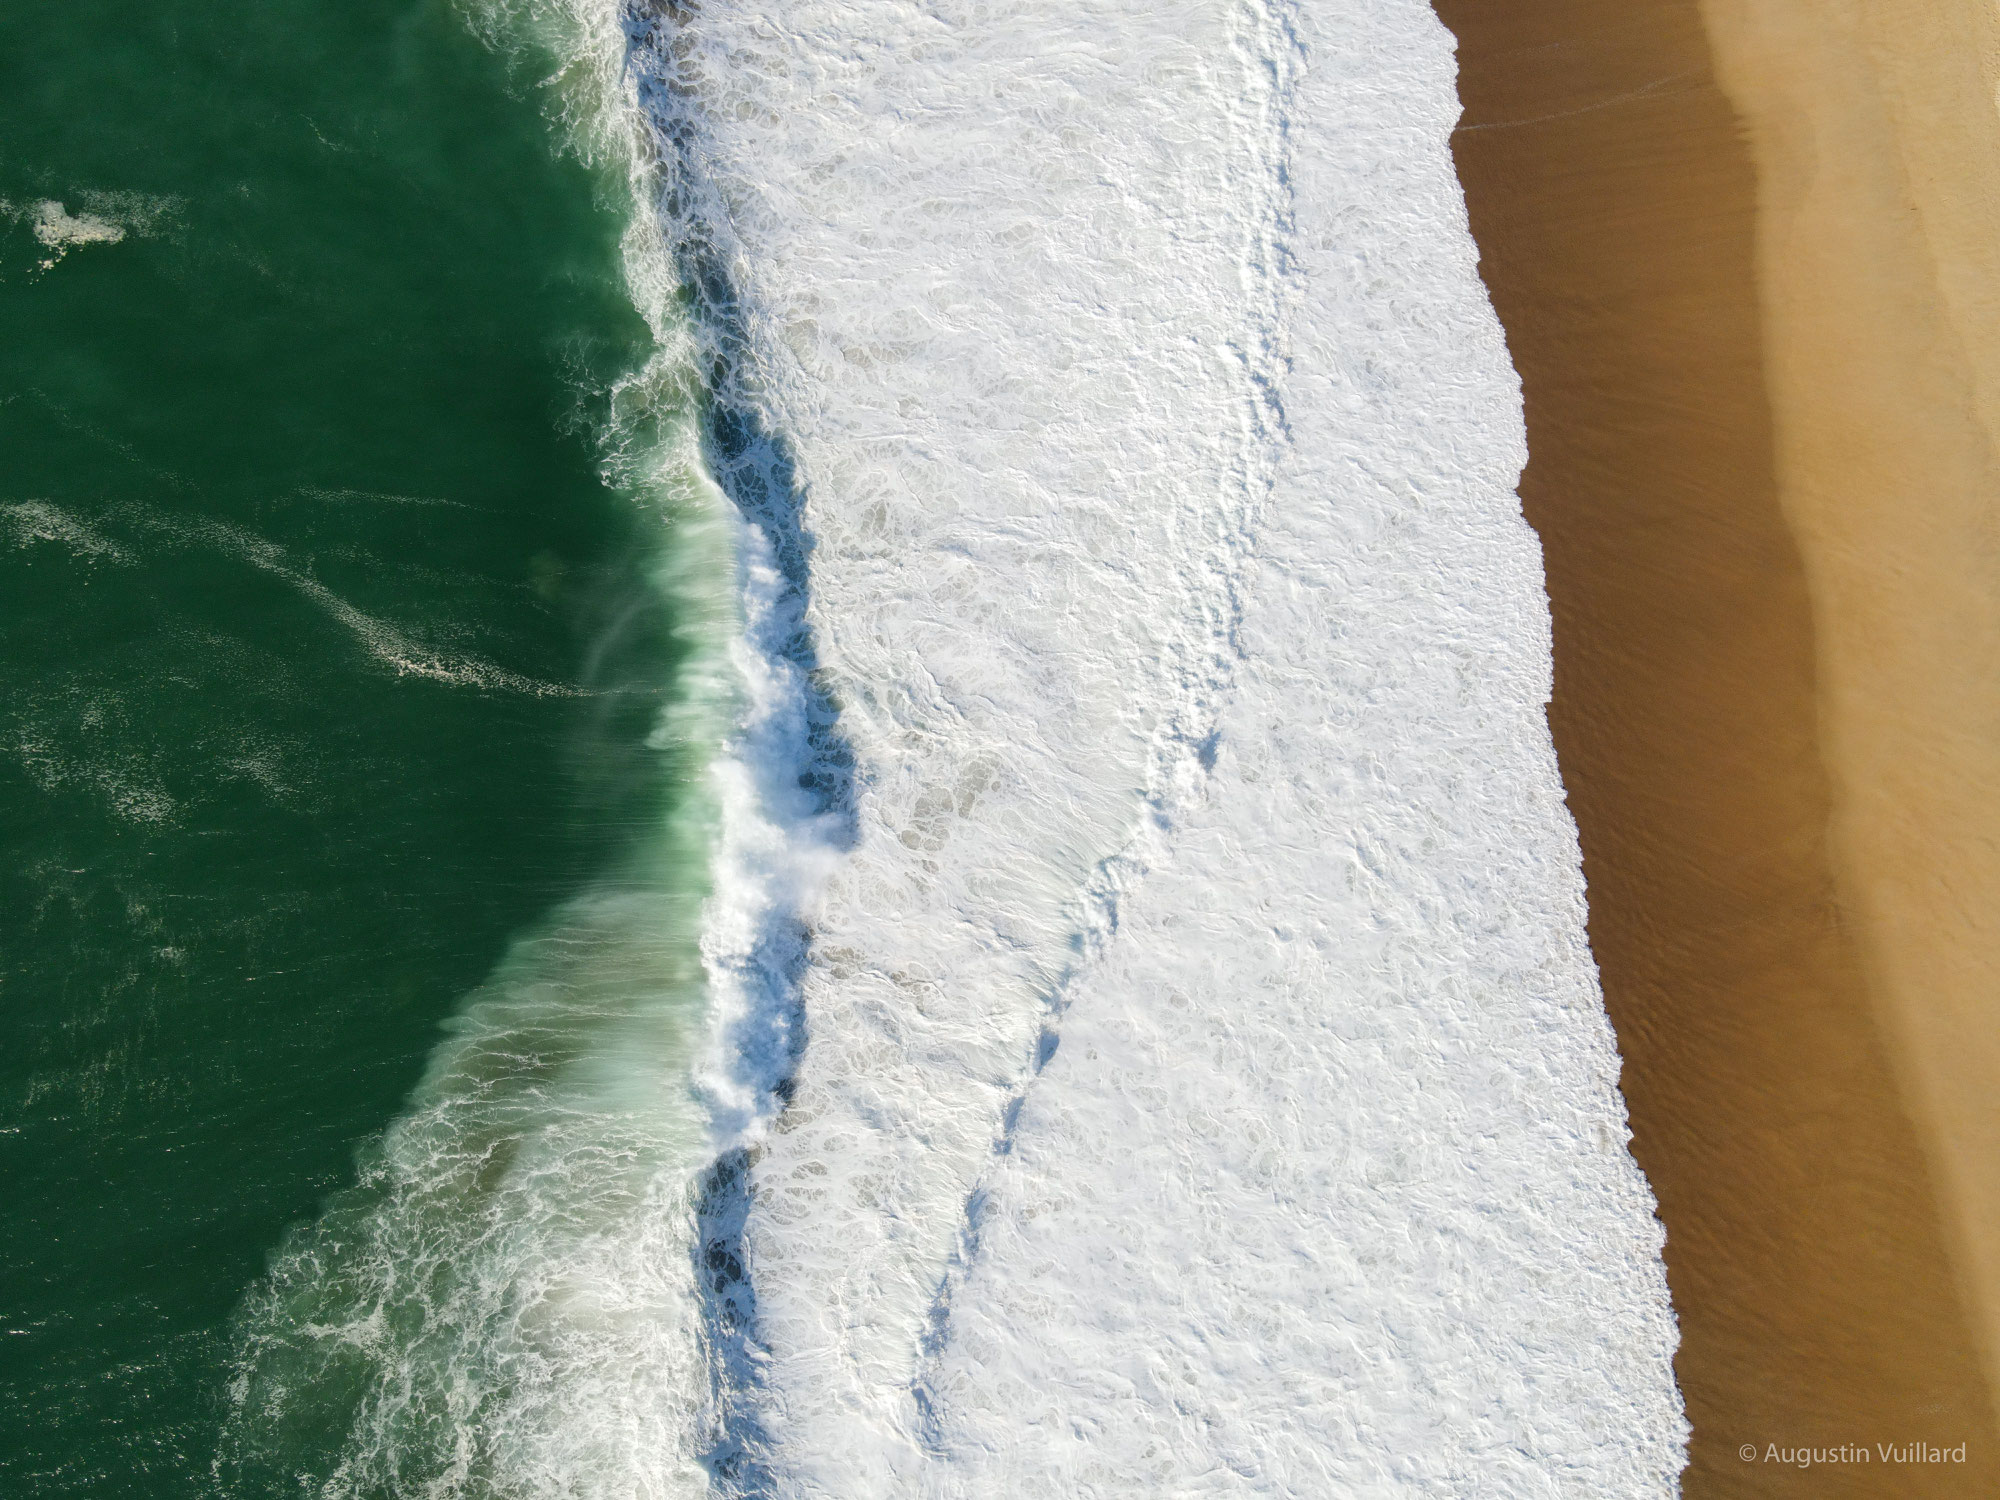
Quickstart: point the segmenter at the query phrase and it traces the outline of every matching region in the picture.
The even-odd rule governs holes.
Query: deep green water
[[[352,1177],[356,1150],[398,1112],[446,1018],[527,923],[605,872],[660,819],[673,779],[643,743],[673,667],[672,619],[645,574],[664,539],[656,515],[598,480],[592,393],[645,358],[648,337],[618,277],[619,190],[561,151],[525,62],[483,49],[451,6],[419,0],[167,0],[145,8],[84,0],[12,0],[0,16],[0,582],[0,1495],[189,1496],[209,1491],[234,1312],[285,1232]],[[124,229],[121,241],[73,244],[57,261],[33,231],[43,201]]]

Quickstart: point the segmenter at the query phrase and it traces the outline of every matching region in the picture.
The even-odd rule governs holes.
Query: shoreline
[[[1696,0],[1546,0],[1502,12],[1480,0],[1436,0],[1458,42],[1463,120],[1452,142],[1485,277],[1524,385],[1530,456],[1521,501],[1543,542],[1555,629],[1554,737],[1584,849],[1591,936],[1623,1057],[1635,1152],[1658,1197],[1682,1345],[1677,1368],[1693,1429],[1686,1494],[1843,1494],[1839,1471],[1777,1471],[1739,1459],[1741,1445],[1819,1446],[1855,1437],[1969,1447],[1966,1464],[1898,1475],[1906,1495],[2000,1493],[2000,1452],[1988,1379],[1974,1220],[1992,1204],[1977,1193],[1968,1118],[1980,1069],[1977,994],[1967,992],[1950,1028],[1911,1023],[1914,872],[1929,868],[1888,835],[1906,827],[1911,791],[1888,771],[1936,704],[1886,685],[1908,656],[1867,650],[1867,641],[1928,603],[1896,588],[1857,608],[1897,519],[1893,506],[1862,510],[1875,529],[1839,526],[1855,508],[1833,484],[1813,511],[1800,485],[1830,462],[1813,403],[1832,352],[1813,343],[1814,328],[1869,347],[1900,332],[1874,307],[1826,320],[1823,285],[1772,288],[1798,268],[1773,226],[1772,182],[1793,97],[1774,87],[1748,104],[1748,130],[1733,98],[1777,71],[1790,89],[1814,92],[1804,65],[1769,62],[1799,41],[1726,17],[1719,68]],[[1799,197],[1798,234],[1846,245],[1839,213],[1867,213],[1824,185]],[[1940,1068],[1968,1057],[1940,1107]],[[1902,274],[1892,288],[1923,302],[1921,278]],[[1841,114],[1839,88],[1816,91],[1822,113]]]

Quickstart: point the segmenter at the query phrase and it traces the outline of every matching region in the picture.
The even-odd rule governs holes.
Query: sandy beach
[[[2000,490],[1991,435],[2000,429],[2000,140],[1993,17],[1973,4],[1531,0],[1437,0],[1459,43],[1464,119],[1454,144],[1486,276],[1524,383],[1531,456],[1521,497],[1544,542],[1556,630],[1555,736],[1585,852],[1594,945],[1622,1051],[1636,1154],[1658,1193],[1683,1344],[1677,1366],[1694,1428],[1688,1495],[1988,1495],[2000,1492],[1993,1370],[2000,1339],[2000,1063],[1993,906],[2000,889]],[[1966,1447],[1965,1463],[1842,1462],[1805,1468],[1764,1461],[1765,1448],[1917,1442]]]

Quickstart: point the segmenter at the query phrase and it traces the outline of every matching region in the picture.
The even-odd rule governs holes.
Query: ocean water
[[[672,572],[702,553],[684,493],[606,446],[614,389],[658,354],[622,270],[631,199],[623,170],[574,150],[532,45],[487,46],[462,11],[430,3],[28,4],[0,16],[0,874],[0,1279],[0,1490],[11,1496],[209,1494],[243,1303],[286,1233],[356,1178],[356,1152],[403,1112],[447,1017],[574,901],[649,907],[650,986],[694,963],[686,900],[705,880],[705,858],[665,836],[700,768],[667,721],[711,628]]]
[[[1652,1200],[1626,1149],[1616,1058],[1583,934],[1583,885],[1545,722],[1550,648],[1538,553],[1512,492],[1523,458],[1518,389],[1478,277],[1445,142],[1456,110],[1449,37],[1418,0],[1084,0],[383,4],[339,12],[222,6],[95,23],[71,8],[16,15],[5,221],[8,796],[7,1168],[32,1210],[9,1217],[6,1479],[22,1492],[445,1497],[1672,1494],[1685,1440]]]

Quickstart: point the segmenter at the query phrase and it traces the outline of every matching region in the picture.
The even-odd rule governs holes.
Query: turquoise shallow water
[[[597,474],[598,391],[645,358],[649,338],[618,276],[623,191],[564,154],[535,94],[533,63],[484,49],[450,6],[397,0],[177,0],[139,9],[92,0],[23,0],[0,13],[0,871],[0,1488],[8,1496],[179,1496],[205,1493],[224,1411],[232,1316],[284,1234],[353,1176],[355,1152],[397,1114],[448,1017],[526,925],[585,886],[604,886],[680,795],[675,769],[644,743],[675,669],[677,624],[647,574],[673,536]]]

